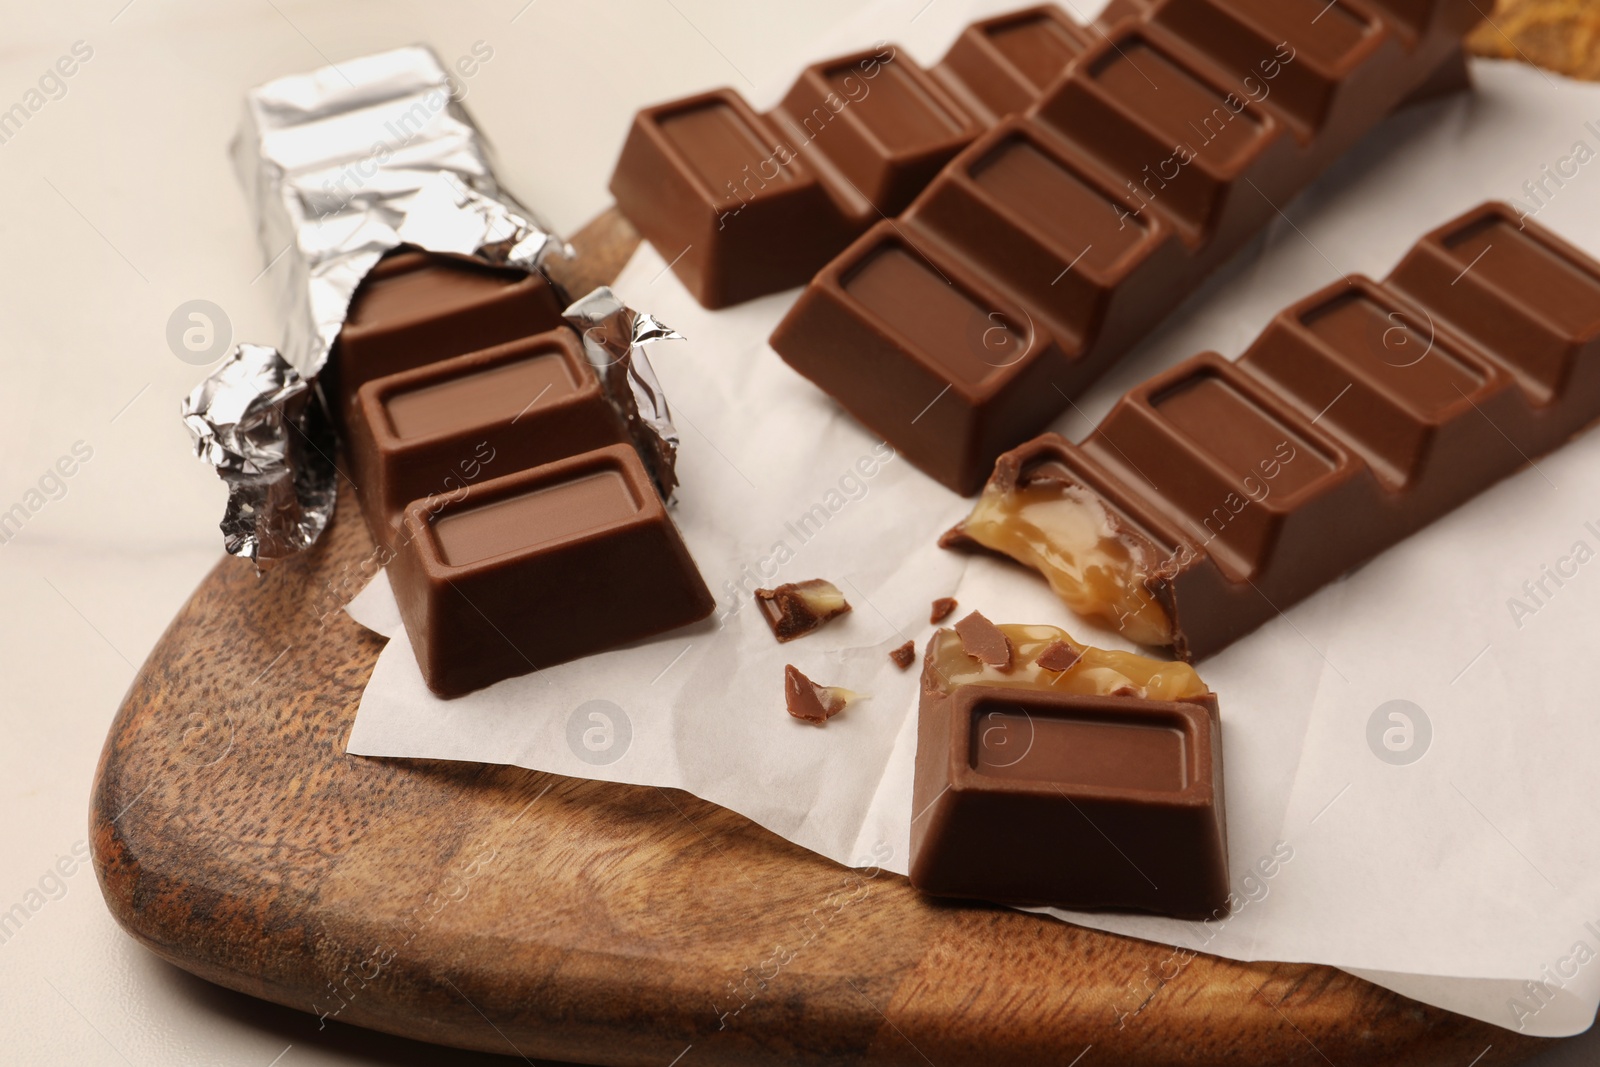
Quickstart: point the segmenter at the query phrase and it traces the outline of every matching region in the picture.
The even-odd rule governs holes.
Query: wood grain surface
[[[651,1067],[817,1063],[1004,1067],[1045,1064],[1223,1067],[1289,1064],[1485,1066],[1519,1062],[1550,1045],[1422,1005],[1325,966],[1236,963],[1082,929],[1003,908],[937,903],[918,896],[899,875],[850,871],[788,843],[735,814],[677,791],[610,785],[495,766],[356,758],[343,752],[357,703],[383,643],[337,610],[373,572],[373,546],[346,484],[335,521],[317,549],[259,579],[247,562],[224,558],[174,620],[133,683],[107,737],[91,802],[91,841],[103,894],[118,923],[162,958],[209,981],[341,1024],[527,1059]],[[1478,54],[1509,55],[1581,77],[1600,75],[1600,2],[1508,0],[1471,39]],[[615,275],[638,240],[624,221],[608,212],[574,239],[581,255],[562,280],[579,293]]]

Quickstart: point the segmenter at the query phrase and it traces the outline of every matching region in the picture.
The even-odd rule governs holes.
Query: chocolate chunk
[[[963,648],[969,656],[991,666],[1004,670],[1012,664],[1012,646],[1006,635],[989,620],[978,612],[973,612],[955,624],[954,628],[961,641]]]
[[[785,697],[788,714],[796,718],[820,726],[844,710],[857,694],[842,688],[818,685],[792,665],[787,665],[785,671]]]
[[[1046,670],[1056,672],[1063,672],[1074,666],[1081,657],[1080,653],[1066,642],[1057,640],[1041,652],[1036,659],[1037,665]]]
[[[800,285],[873,222],[906,206],[947,160],[996,119],[1026,107],[1099,36],[1051,4],[984,19],[967,27],[943,61],[930,72],[891,44],[831,58],[807,68],[775,109],[761,115],[732,90],[716,90],[641,110],[634,120],[609,186],[618,206],[700,302],[711,309]]]
[[[942,622],[951,615],[958,605],[957,600],[949,597],[937,598],[932,603],[929,622],[936,625]]]
[[[1229,889],[1221,752],[1221,726],[1212,694],[1172,701],[1058,691],[1046,682],[1042,688],[1015,685],[925,685],[920,705],[912,809],[910,884],[926,893],[1022,905],[1130,909],[1193,919],[1227,916]]]
[[[429,495],[467,492],[483,481],[628,440],[626,428],[606,398],[573,330],[563,327],[542,334],[369,381],[358,390],[345,441],[362,505],[378,543],[389,546],[405,506]]]
[[[909,640],[902,645],[890,651],[889,656],[894,663],[902,670],[908,669],[914,663],[916,656],[914,642]]]
[[[406,509],[388,575],[425,683],[439,696],[455,696],[517,675],[655,635],[706,617],[715,606],[635,449],[625,444],[612,446],[476,484],[466,492],[417,500]]]
[[[757,589],[754,594],[765,618],[779,643],[783,643],[811,633],[830,620],[852,610],[839,588],[826,580],[813,579],[796,583],[788,583],[773,589]]]
[[[380,260],[356,290],[323,383],[341,419],[362,385],[371,380],[564,326],[561,297],[542,275],[493,266],[471,257],[429,253],[403,247]]]
[[[1130,620],[1155,619],[1135,639],[1190,661],[1210,656],[1600,420],[1600,262],[1507,205],[1488,202],[1423,235],[1384,282],[1351,275],[1283,309],[1237,361],[1202,353],[1130,389],[1086,438],[1076,444],[1048,433],[1002,456],[974,514],[1032,508],[1006,551],[1032,567],[1048,569],[1058,552],[1081,557],[1083,515],[1120,541],[1119,557],[1133,561],[1121,576],[1099,567],[1093,588],[1054,568],[1049,579],[1066,603],[1131,635]],[[1051,478],[1024,486],[1026,471],[1043,471]],[[1088,508],[1077,522],[1060,519],[1071,508]],[[979,538],[981,525],[968,516],[966,534]]]

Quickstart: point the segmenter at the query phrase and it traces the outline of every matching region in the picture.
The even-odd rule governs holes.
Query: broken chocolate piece
[[[980,613],[972,612],[957,623],[954,628],[967,655],[988,665],[1004,670],[1011,666],[1013,650],[1007,635]]]
[[[765,618],[779,643],[786,642],[811,633],[833,618],[851,611],[851,607],[838,588],[826,580],[814,579],[796,583],[788,583],[773,589],[756,589],[755,596]]]
[[[1220,725],[1215,697],[1189,666],[1124,652],[1083,647],[1054,626],[998,626],[1015,652],[1016,668],[1005,673],[972,659],[958,633],[942,628],[927,645],[919,711],[909,877],[912,885],[926,893],[1023,905],[1131,909],[1199,920],[1227,915],[1229,894]],[[1062,646],[1079,651],[1079,664],[1067,673],[1054,672],[1042,662]]]
[[[1600,419],[1600,263],[1505,203],[1486,203],[1424,235],[1384,282],[1351,275],[1283,309],[1236,362],[1205,352],[1132,388],[1079,444],[1048,433],[1003,455],[955,543],[993,549],[1041,572],[1068,608],[1116,627],[1127,639],[1193,660],[1213,654],[1567,440]]]
[[[947,597],[943,597],[933,600],[929,620],[931,624],[937,624],[942,622],[952,614],[958,605],[957,599]]]
[[[814,682],[792,665],[787,665],[785,671],[785,697],[788,714],[796,718],[820,726],[844,710],[858,696],[854,692],[839,687],[823,686]]]
[[[1064,641],[1058,640],[1044,649],[1035,660],[1038,666],[1047,671],[1063,672],[1073,667],[1081,658],[1081,654],[1076,648]]]
[[[902,670],[908,669],[915,662],[915,641],[908,640],[902,645],[888,653],[892,661]]]

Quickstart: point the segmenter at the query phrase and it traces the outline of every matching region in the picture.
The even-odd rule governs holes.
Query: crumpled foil
[[[258,222],[258,235],[287,323],[282,352],[307,380],[319,373],[346,317],[353,292],[375,263],[390,249],[405,243],[432,251],[470,254],[492,263],[533,271],[566,245],[500,186],[494,177],[487,143],[462,106],[452,98],[447,72],[431,49],[413,46],[350,60],[333,66],[268,82],[247,93],[244,123],[230,150]]]
[[[336,492],[333,430],[319,391],[273,348],[241,343],[219,369],[199,384],[182,403],[182,418],[193,436],[196,455],[215,467],[230,489],[227,509],[221,524],[227,553],[252,559],[258,566],[302,551],[318,539],[332,514]]]
[[[214,465],[231,489],[223,528],[228,553],[250,559],[261,568],[313,545],[330,520],[338,486],[330,421],[318,382],[358,286],[382,256],[399,245],[473,256],[493,264],[537,272],[550,256],[571,252],[548,228],[497,184],[484,137],[455,99],[446,70],[431,50],[415,45],[268,82],[247,93],[245,122],[230,151],[258,221],[258,235],[287,328],[279,350],[244,344],[187,398],[182,411],[199,456]],[[667,501],[672,497],[677,438],[664,397],[641,346],[677,334],[624,306],[604,287],[577,302],[566,314],[585,337],[586,351]]]
[[[676,454],[680,441],[663,391],[643,347],[659,340],[683,340],[682,336],[653,317],[625,306],[609,287],[601,286],[566,309],[563,316],[581,334],[584,352],[597,373],[614,408],[621,415],[665,502],[672,504],[678,482],[675,473]]]

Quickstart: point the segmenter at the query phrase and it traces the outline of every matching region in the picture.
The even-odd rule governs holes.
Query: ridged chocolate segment
[[[1047,3],[983,20],[968,26],[942,62],[927,71],[893,45],[830,59],[805,69],[777,108],[760,116],[731,89],[702,94],[639,111],[610,183],[618,206],[705,307],[717,308],[806,283],[827,261],[878,220],[902,211],[949,160],[997,121],[1030,105],[1091,42],[1093,33]]]
[[[975,273],[998,293],[1010,316],[1021,312],[1037,339],[1034,358],[1054,365],[1045,373],[1016,372],[1006,388],[1046,390],[1015,407],[1034,417],[985,427],[986,436],[932,442],[930,425],[903,419],[899,409],[964,403],[953,375],[890,409],[868,398],[889,372],[883,361],[926,363],[915,339],[896,331],[870,354],[850,347],[850,330],[835,330],[820,309],[832,267],[820,272],[771,337],[777,353],[935,478],[958,492],[972,493],[1000,450],[1033,435],[1271,219],[1288,200],[1387,114],[1453,64],[1461,34],[1478,16],[1470,0],[1435,0],[1420,34],[1387,10],[1341,0],[1333,5],[1265,0],[1157,0],[1111,26],[1077,57],[1025,113],[1005,120],[958,155],[890,228],[941,274]],[[840,255],[839,262],[858,262],[877,230]],[[989,396],[986,408],[1006,406]]]
[[[1172,648],[1185,660],[1208,656],[1560,444],[1600,418],[1600,264],[1504,204],[1486,204],[1424,236],[1383,284],[1356,275],[1337,282],[1282,311],[1235,364],[1206,352],[1131,390],[1080,445],[1047,434],[1002,457],[992,485],[1009,486],[1040,476],[1090,492],[1111,513],[1131,518],[1122,536],[1153,537],[1147,556],[1160,561],[1140,583],[1172,622]]]

